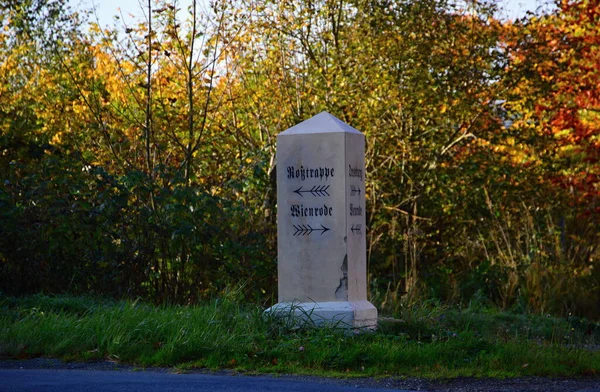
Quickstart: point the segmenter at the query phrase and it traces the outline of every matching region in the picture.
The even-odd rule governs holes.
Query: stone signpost
[[[332,323],[351,328],[377,328],[377,310],[367,299],[366,262],[365,191],[365,138],[363,134],[325,111],[277,135],[278,260],[278,282],[279,303],[267,310],[276,314],[295,315],[302,319],[310,318],[315,324]]]

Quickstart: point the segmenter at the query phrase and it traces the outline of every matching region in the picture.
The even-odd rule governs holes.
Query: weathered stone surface
[[[279,303],[270,311],[290,309],[299,314],[312,314],[310,318],[342,322],[353,327],[375,327],[377,316],[376,308],[366,300],[366,256],[364,138],[360,132],[327,113],[323,112],[279,134],[277,138],[278,255]]]

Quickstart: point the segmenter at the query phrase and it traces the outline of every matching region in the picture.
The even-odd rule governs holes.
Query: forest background
[[[600,318],[600,229],[600,29],[600,8],[594,0],[559,0],[547,15],[529,15],[517,21],[498,20],[493,2],[432,0],[215,0],[208,11],[194,3],[183,11],[172,0],[145,1],[145,18],[133,22],[121,20],[115,29],[89,23],[87,13],[70,9],[66,0],[0,0],[0,291],[5,294],[52,293],[90,293],[171,303],[193,303],[224,294],[266,305],[276,302],[276,262],[275,135],[325,109],[365,134],[367,141],[367,256],[370,299],[385,313],[428,299],[461,305],[475,300],[510,310]]]

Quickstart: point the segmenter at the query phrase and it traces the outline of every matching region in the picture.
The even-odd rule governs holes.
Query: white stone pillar
[[[365,138],[363,134],[325,111],[277,135],[277,200],[278,222],[278,283],[279,303],[268,310],[277,314],[294,315],[302,319],[309,317],[316,324],[331,323],[350,328],[377,328],[377,310],[367,299],[366,265],[365,174]]]

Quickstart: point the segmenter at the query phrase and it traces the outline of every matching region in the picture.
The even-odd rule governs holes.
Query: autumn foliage
[[[112,28],[93,22],[93,15],[68,9],[65,1],[28,0],[18,3],[0,0],[0,251],[0,291],[9,293],[48,292],[90,292],[184,303],[226,293],[265,303],[275,299],[276,262],[275,135],[324,109],[365,133],[367,140],[367,183],[368,264],[371,298],[383,311],[393,311],[412,301],[430,297],[459,304],[477,298],[508,308],[538,312],[575,313],[598,318],[600,273],[595,267],[599,256],[600,182],[600,10],[594,1],[562,1],[549,13],[512,21],[498,20],[493,6],[475,1],[465,6],[447,0],[401,1],[372,0],[314,1],[248,0],[196,2],[182,11],[174,1],[153,0],[143,4],[144,20],[119,15]]]

